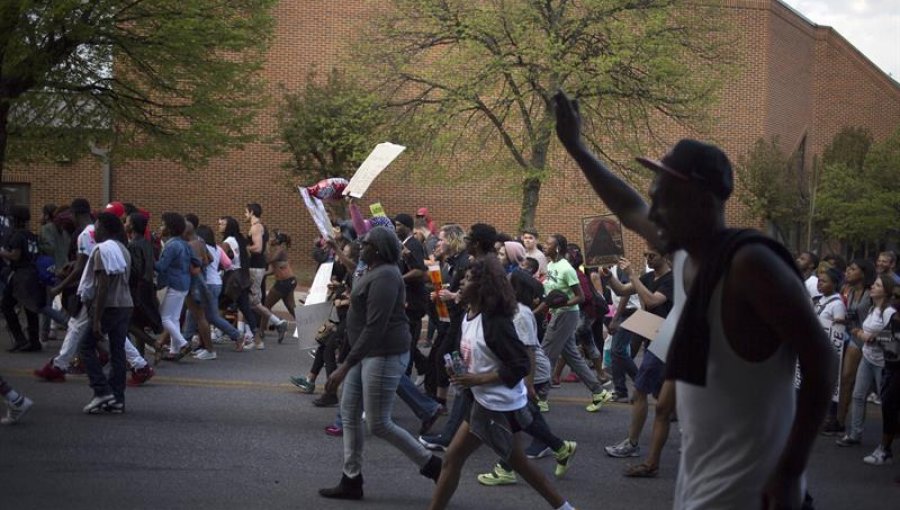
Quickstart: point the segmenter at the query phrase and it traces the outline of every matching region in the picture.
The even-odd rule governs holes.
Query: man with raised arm
[[[682,429],[682,451],[674,501],[675,509],[724,508],[735,509],[800,508],[805,490],[804,472],[818,427],[823,420],[834,383],[831,348],[821,328],[790,254],[779,244],[754,231],[729,229],[725,225],[724,206],[734,187],[730,162],[718,147],[692,140],[681,140],[659,161],[639,157],[637,161],[657,174],[649,190],[651,203],[610,171],[587,149],[581,138],[581,121],[577,104],[560,91],[555,97],[558,137],[604,203],[628,227],[665,254],[685,250],[684,285],[687,297],[667,355],[667,378],[675,380],[677,411]],[[793,389],[794,372],[798,358],[803,383],[798,392]]]

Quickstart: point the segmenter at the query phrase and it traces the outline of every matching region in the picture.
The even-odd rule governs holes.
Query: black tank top
[[[262,251],[259,253],[255,253],[251,252],[249,258],[249,268],[260,268],[264,269],[267,267],[266,256],[265,256],[269,238],[268,232],[267,228],[263,225],[262,246]]]

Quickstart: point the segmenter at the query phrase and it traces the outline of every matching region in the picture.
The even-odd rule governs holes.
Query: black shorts
[[[276,281],[272,288],[272,290],[282,296],[287,297],[291,296],[295,289],[297,285],[296,278],[287,278],[289,279],[280,280]]]

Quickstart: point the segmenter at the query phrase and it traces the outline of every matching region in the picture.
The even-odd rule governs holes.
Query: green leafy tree
[[[778,138],[774,137],[767,141],[761,138],[757,140],[747,155],[738,158],[738,177],[746,192],[739,195],[754,217],[761,218],[768,222],[782,240],[794,248],[798,248],[799,231],[803,228],[809,215],[809,202],[804,192],[803,174],[798,171],[796,157],[789,156],[782,151]]]
[[[379,140],[376,136],[385,120],[384,110],[375,96],[337,70],[332,70],[324,83],[319,83],[313,71],[307,78],[305,88],[296,93],[285,94],[278,118],[279,137],[283,143],[283,151],[291,154],[291,161],[284,166],[305,183],[310,184],[327,177],[350,177]]]
[[[864,156],[862,166],[855,168],[841,161],[825,165],[822,178],[817,216],[826,235],[851,246],[879,246],[892,236],[896,238],[900,221],[900,128],[888,138],[878,143],[874,143]]]
[[[259,74],[274,28],[271,10],[277,0],[7,0],[0,2],[0,178],[6,160],[29,160],[46,155],[76,157],[88,151],[90,145],[111,149],[114,157],[162,158],[175,160],[189,166],[203,164],[211,157],[251,139],[248,129],[263,98]]]
[[[551,97],[560,88],[580,100],[588,143],[624,171],[630,168],[623,163],[645,146],[662,142],[658,126],[702,126],[704,106],[713,98],[723,62],[723,37],[712,28],[713,20],[722,28],[721,18],[711,14],[709,6],[675,0],[391,0],[385,5],[355,52],[368,82],[387,98],[400,123],[414,127],[404,141],[414,140],[420,157],[465,159],[468,166],[491,165],[500,153],[506,168],[521,179],[522,199],[520,226],[533,226],[542,184],[551,172],[550,157],[554,120]]]
[[[872,133],[867,129],[862,127],[843,127],[833,138],[823,152],[822,161],[824,165],[842,164],[851,169],[861,170],[873,141]]]

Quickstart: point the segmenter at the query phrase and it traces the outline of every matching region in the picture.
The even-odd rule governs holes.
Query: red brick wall
[[[833,30],[814,27],[775,0],[725,0],[725,21],[733,26],[738,61],[711,114],[716,121],[709,138],[722,146],[735,162],[760,137],[779,136],[789,151],[806,129],[809,133],[808,154],[819,154],[834,134],[844,125],[868,126],[879,140],[897,127],[900,116],[900,87],[877,70]],[[281,167],[286,157],[273,142],[261,141],[215,161],[206,169],[190,172],[167,162],[131,162],[112,170],[112,199],[134,202],[153,211],[157,219],[162,211],[196,212],[206,224],[227,213],[242,220],[244,204],[253,201],[263,204],[263,220],[271,227],[287,231],[295,239],[294,260],[300,272],[310,272],[309,246],[316,236],[313,224]],[[371,188],[362,204],[380,200],[388,213],[413,212],[420,206],[429,206],[437,223],[452,221],[466,225],[479,221],[491,222],[503,231],[511,232],[518,221],[521,199],[516,174],[486,173],[458,161],[453,173],[471,178],[435,183],[424,173],[409,174],[402,156]],[[293,0],[282,2],[277,9],[277,34],[264,72],[268,82],[267,94],[277,100],[281,86],[293,91],[301,86],[313,65],[324,71],[335,65],[371,12],[368,2]],[[573,164],[555,144],[549,159],[554,172],[543,186],[536,222],[542,236],[558,231],[581,245],[580,217],[607,213]],[[31,182],[33,212],[37,216],[44,202],[66,203],[76,196],[84,196],[98,207],[102,205],[102,176],[98,162],[89,157],[73,164],[15,168],[5,173],[6,182]],[[258,130],[264,141],[275,133],[275,102],[258,117]],[[726,211],[730,222],[743,225],[757,225],[736,198],[731,200]],[[628,255],[636,258],[645,245],[635,235],[625,236]],[[687,133],[668,129],[666,137],[671,143]]]

